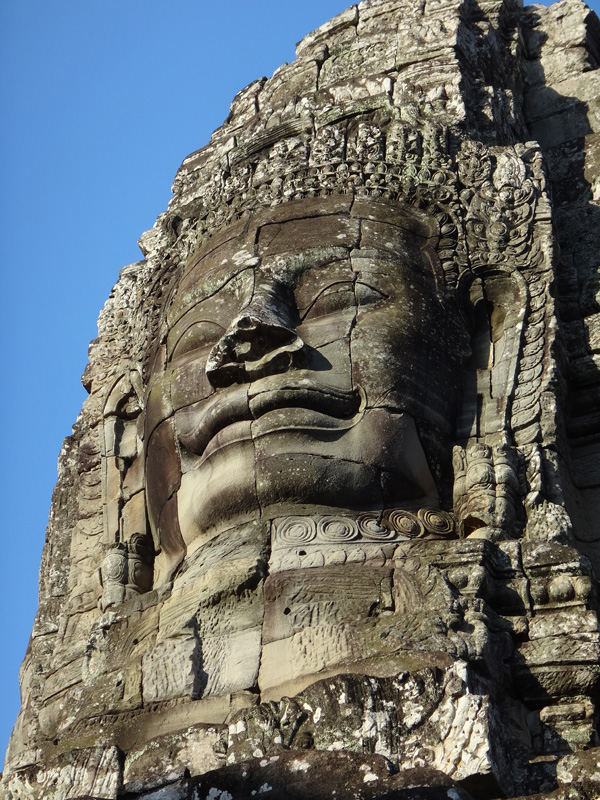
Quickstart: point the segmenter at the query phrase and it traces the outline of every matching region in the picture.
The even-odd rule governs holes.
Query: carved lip
[[[361,414],[364,407],[364,393],[359,389],[346,390],[326,385],[308,377],[304,370],[291,374],[263,378],[251,384],[235,386],[227,391],[218,392],[201,404],[184,410],[178,421],[180,443],[189,451],[207,457],[221,447],[250,436],[251,423],[269,414],[275,424],[267,426],[271,429],[343,429],[354,423],[356,416]],[[290,416],[279,415],[280,423],[276,421],[278,415],[270,412],[280,412],[284,409],[290,409]],[[225,433],[230,428],[231,438]]]
[[[286,408],[300,408],[314,411],[339,420],[348,420],[357,414],[362,404],[362,392],[358,389],[345,390],[323,384],[306,377],[301,377],[294,381],[288,374],[287,380],[278,382],[282,385],[272,386],[274,379],[264,379],[250,385],[249,404],[252,417],[255,421],[269,412]]]

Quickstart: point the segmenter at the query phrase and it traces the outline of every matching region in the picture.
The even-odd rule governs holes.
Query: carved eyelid
[[[217,323],[211,320],[196,320],[189,325],[181,334],[170,350],[169,360],[171,360],[193,350],[203,347],[212,346],[224,335],[225,329]],[[184,347],[181,343],[188,335],[191,340],[189,347]],[[190,332],[196,329],[197,337]]]
[[[328,286],[317,294],[302,315],[300,319],[305,320],[310,314],[314,307],[321,299],[330,295],[341,295],[343,291],[347,291],[351,297],[353,303],[348,303],[348,308],[352,305],[357,306],[388,299],[388,295],[375,288],[370,285],[362,282],[341,281]]]

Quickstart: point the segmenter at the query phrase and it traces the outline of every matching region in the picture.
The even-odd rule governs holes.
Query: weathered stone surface
[[[409,800],[470,800],[471,795],[457,786],[444,775],[430,768],[422,768],[395,775],[391,774],[388,763],[382,756],[334,752],[328,753],[298,750],[225,768],[204,776],[197,785],[198,796],[204,798],[230,798],[234,800],[249,800],[256,796],[285,797],[291,800],[326,800],[337,797],[349,797],[365,800],[405,798]]]
[[[600,22],[580,0],[523,8],[510,0],[486,3],[364,0],[303,39],[295,61],[238,93],[224,126],[178,170],[169,209],[139,241],[145,260],[124,269],[101,315],[83,382],[90,395],[62,453],[41,571],[39,610],[21,676],[23,703],[9,750],[1,790],[13,800],[173,800],[270,797],[456,799],[499,797],[596,798],[598,786],[597,732],[600,653],[596,576],[600,565],[600,105]]]
[[[122,786],[122,755],[116,747],[99,747],[90,749],[73,750],[58,759],[47,761],[41,766],[27,768],[17,775],[9,776],[4,786],[8,798],[16,800],[33,797],[47,797],[59,800],[115,800]]]
[[[196,727],[177,733],[154,738],[148,745],[129,752],[125,760],[123,775],[123,792],[128,793],[141,793],[186,777],[200,775],[218,768],[223,759],[219,755],[220,750],[227,746],[222,740],[222,734],[217,728],[203,727]]]

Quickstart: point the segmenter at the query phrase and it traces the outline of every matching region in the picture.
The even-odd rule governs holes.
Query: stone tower
[[[39,610],[21,675],[22,707],[12,738],[1,788],[9,800],[247,800],[251,798],[403,798],[598,797],[600,653],[596,577],[600,556],[600,22],[580,0],[524,8],[512,0],[365,0],[318,29],[298,44],[296,61],[242,90],[208,145],[185,159],[175,179],[170,207],[139,241],[145,259],[124,269],[102,313],[83,381],[90,394],[63,450],[41,569]]]

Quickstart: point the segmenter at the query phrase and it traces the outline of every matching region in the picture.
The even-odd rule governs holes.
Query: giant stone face
[[[42,564],[39,610],[21,675],[23,703],[1,784],[9,796],[22,798],[199,796],[395,797],[410,789],[422,796],[557,796],[597,796],[600,653],[597,589],[599,502],[597,237],[593,135],[598,23],[580,0],[554,6],[366,1],[353,6],[299,43],[296,60],[237,94],[226,122],[178,171],[169,208],[140,240],[145,259],[124,269],[102,313],[84,381],[91,394],[63,450]]]
[[[329,198],[296,203],[231,227],[209,241],[191,256],[169,302],[166,334],[155,361],[146,421],[147,485],[151,525],[165,561],[172,565],[218,532],[255,518],[308,513],[381,512],[385,509],[439,507],[440,498],[435,472],[444,461],[444,440],[451,432],[456,399],[457,360],[464,349],[456,316],[438,284],[435,223],[411,208],[374,201]]]

